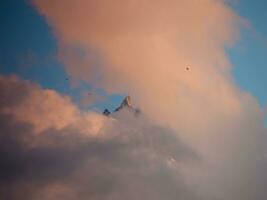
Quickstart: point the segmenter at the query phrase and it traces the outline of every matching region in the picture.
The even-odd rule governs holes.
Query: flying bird
[[[189,67],[186,67],[186,70],[189,70]]]

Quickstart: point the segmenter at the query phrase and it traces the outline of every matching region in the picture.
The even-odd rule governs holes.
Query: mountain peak
[[[111,114],[109,110],[107,109],[106,108],[103,112],[103,113],[105,116],[109,116]]]
[[[134,108],[131,102],[131,98],[130,96],[126,96],[121,103],[119,107],[118,107],[112,112],[111,112],[107,109],[104,110],[103,113],[105,116],[109,116],[111,114],[115,112],[117,112],[121,110],[127,108],[125,109],[131,111],[136,114],[140,114],[141,112],[138,108]]]
[[[126,96],[123,101],[122,100],[121,106],[126,106],[131,107],[132,106],[131,101],[131,97],[130,96]]]
[[[128,108],[132,108],[131,99],[131,97],[130,96],[126,96],[123,100],[119,107],[115,109],[115,112],[120,110],[126,107]]]

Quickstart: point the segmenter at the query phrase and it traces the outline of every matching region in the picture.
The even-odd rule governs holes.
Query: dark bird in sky
[[[186,67],[186,70],[189,70],[189,67]]]

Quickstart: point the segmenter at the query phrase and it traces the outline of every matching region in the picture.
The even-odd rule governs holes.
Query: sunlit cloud
[[[107,199],[111,198],[122,199],[127,198],[131,199],[142,198],[150,199],[177,198],[196,199],[197,193],[187,186],[180,168],[187,163],[190,165],[200,161],[198,155],[188,146],[182,142],[172,130],[155,125],[144,116],[137,117],[129,112],[121,112],[112,117],[106,117],[97,113],[89,112],[82,113],[67,97],[61,95],[54,91],[43,89],[36,85],[13,76],[14,77],[0,77],[0,94],[5,100],[0,105],[1,130],[0,137],[0,154],[2,159],[0,163],[1,170],[0,175],[0,197],[4,199],[40,199],[49,200],[61,198],[70,199]],[[42,104],[37,105],[34,101],[42,97]]]
[[[2,144],[0,151],[2,157],[7,159],[2,162],[0,194],[4,197],[18,199],[25,192],[27,199],[95,199],[99,200],[116,199],[149,199],[230,200],[265,200],[267,179],[265,173],[267,166],[266,128],[264,126],[264,113],[253,96],[237,87],[232,79],[231,71],[232,67],[225,49],[234,46],[239,37],[240,29],[247,26],[247,22],[235,13],[227,1],[219,0],[183,0],[177,1],[149,0],[139,1],[121,0],[107,1],[95,0],[85,1],[33,0],[32,4],[47,21],[57,40],[59,58],[73,82],[86,81],[93,89],[100,88],[109,93],[131,94],[133,105],[140,108],[142,114],[138,116],[124,110],[112,114],[108,117],[92,111],[82,111],[72,102],[70,98],[50,89],[43,89],[39,86],[15,77],[1,77],[0,91],[3,98],[0,105],[1,131]],[[97,96],[91,97],[87,95],[83,104],[91,104],[102,99]],[[13,150],[10,146],[17,146]]]

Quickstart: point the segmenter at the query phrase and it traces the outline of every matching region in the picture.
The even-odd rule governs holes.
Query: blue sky
[[[27,0],[7,0],[1,1],[0,12],[0,28],[1,32],[0,43],[0,74],[17,74],[22,77],[39,83],[45,88],[52,88],[72,96],[75,101],[79,101],[79,94],[83,91],[90,91],[90,86],[83,84],[78,88],[72,88],[62,65],[57,61],[56,56],[57,48],[55,39],[50,29],[44,20],[30,4]],[[233,65],[233,76],[237,85],[255,96],[262,107],[265,107],[267,103],[267,94],[266,90],[267,82],[267,36],[267,15],[266,11],[267,5],[267,1],[263,0],[243,0],[233,5],[238,14],[247,19],[251,24],[251,29],[242,31],[241,38],[235,47],[228,50],[229,57]],[[122,100],[122,95],[116,95],[108,96],[102,91],[99,92],[107,97],[107,101],[98,103],[92,107],[102,109],[107,106],[112,109]]]
[[[51,88],[71,96],[75,102],[79,102],[82,93],[91,90],[90,86],[83,84],[78,88],[71,87],[69,77],[65,72],[63,67],[56,59],[57,50],[56,41],[49,27],[45,21],[37,12],[28,1],[22,0],[9,0],[1,2],[0,11],[0,27],[1,31],[0,44],[0,74],[16,74],[23,78],[37,82],[44,88]],[[123,97],[120,95],[112,95],[108,96],[102,91],[99,92],[107,98],[107,101],[97,103],[92,107],[101,110],[108,105],[109,108],[113,109],[116,107]]]
[[[242,88],[252,93],[258,100],[261,106],[265,106],[267,102],[267,94],[266,90],[267,82],[267,40],[267,15],[266,11],[267,5],[267,1],[263,0],[242,0],[235,6],[235,10],[243,17],[247,19],[251,24],[253,30],[243,30],[241,39],[234,49],[229,50],[230,59],[234,67],[233,74],[237,84]]]

